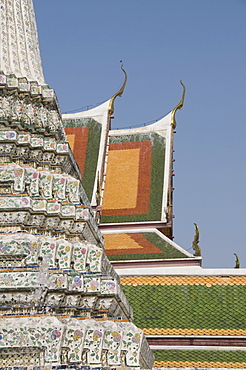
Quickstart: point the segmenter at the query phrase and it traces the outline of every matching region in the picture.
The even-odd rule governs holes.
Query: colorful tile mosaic
[[[152,232],[148,232],[108,234],[104,234],[105,250],[110,260],[114,261],[121,260],[130,260],[139,259],[143,260],[148,259],[170,259],[185,258],[189,257],[179,249],[175,248],[169,241],[154,231]]]
[[[15,1],[15,5],[10,2],[6,3],[2,0],[0,4],[2,12],[1,21],[2,26],[0,35],[1,39],[1,43],[0,62],[1,68],[6,74],[15,73],[18,77],[25,76],[31,81],[37,81],[42,84],[44,84],[44,80],[38,43],[37,29],[32,25],[35,24],[33,6],[30,1]]]
[[[97,175],[97,166],[101,136],[101,130],[102,132],[101,124],[95,120],[90,118],[82,118],[80,119],[64,119],[63,124],[65,128],[65,131],[68,136],[69,143],[72,149],[75,159],[79,166],[81,172],[83,176],[82,179],[82,184],[90,201],[92,197],[95,180]]]
[[[103,216],[138,214],[144,214],[148,213],[149,207],[150,183],[151,155],[152,143],[151,141],[140,141],[136,142],[113,143],[109,145],[109,149],[107,169],[107,176],[103,200]]]
[[[219,276],[136,276],[132,277],[121,277],[121,283],[124,291],[132,306],[133,306],[135,322],[148,335],[245,335],[246,331],[246,323],[242,314],[245,305],[246,281],[245,276],[231,276],[227,277]]]
[[[86,154],[88,142],[88,139],[89,127],[85,126],[86,127],[67,127],[66,130],[67,137],[71,148],[75,156],[75,158],[79,166],[82,176],[83,178],[84,174],[84,170],[86,158]]]
[[[21,348],[22,350],[29,347],[34,348],[41,348],[44,352],[44,364],[58,364],[64,350],[66,350],[66,357],[70,364],[100,365],[118,366],[123,365],[131,367],[140,366],[140,352],[143,350],[147,343],[142,331],[137,329],[132,323],[116,322],[112,323],[106,322],[97,322],[93,320],[85,320],[79,321],[71,318],[59,320],[56,317],[49,317],[23,318],[16,319],[14,318],[2,319],[0,322],[0,361],[1,359],[1,350],[11,348]],[[153,362],[153,356],[149,351],[145,365],[149,367]]]
[[[237,276],[233,275],[229,276],[184,276],[167,275],[163,276],[121,276],[121,285],[131,285],[135,286],[140,285],[164,285],[162,286],[171,285],[195,285],[200,286],[198,285],[209,287],[216,285],[230,286],[241,285],[243,286],[246,285],[246,276],[242,275],[243,276]]]
[[[110,136],[109,141],[109,150],[104,194],[102,208],[103,208],[101,223],[114,222],[129,222],[161,220],[165,154],[165,138],[155,133],[151,133],[147,134],[142,134],[115,136]],[[127,161],[125,157],[130,157]],[[117,172],[117,176],[113,175]],[[118,195],[120,191],[121,196]]]
[[[164,367],[171,368],[169,367],[182,368],[212,368],[245,369],[246,365],[246,351],[234,351],[212,350],[179,350],[172,349],[168,350],[154,350],[155,359],[154,366],[157,367]]]
[[[29,370],[54,369],[59,365],[58,369],[108,369],[117,367],[151,369],[154,359],[143,332],[132,323],[133,317],[132,310],[119,284],[119,278],[104,252],[103,241],[87,197],[81,184],[81,171],[83,175],[83,184],[91,200],[96,177],[99,154],[102,161],[103,152],[100,148],[102,124],[91,118],[67,121],[71,146],[78,159],[80,170],[70,150],[61,121],[60,112],[54,91],[43,81],[32,0],[0,1],[0,42],[0,87],[2,93],[0,99],[0,306],[0,369],[4,368]],[[103,112],[97,119],[109,125],[108,101],[104,105]],[[11,36],[12,44],[8,41],[7,33]]]
[[[0,235],[0,258],[4,258],[10,266],[14,256],[18,255],[19,261],[27,266],[38,265],[40,260],[47,259],[48,268],[57,267],[64,269],[72,268],[76,271],[83,272],[87,271],[97,273],[110,273],[114,278],[117,276],[107,258],[104,254],[102,248],[85,241],[85,242],[68,240],[46,236],[37,236],[27,233],[11,233]]]

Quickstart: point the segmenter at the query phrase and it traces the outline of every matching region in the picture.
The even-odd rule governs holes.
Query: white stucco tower
[[[81,183],[81,175],[67,141],[54,91],[44,82],[32,0],[0,0],[0,369],[30,370],[35,369],[81,369],[100,368],[109,369],[119,367],[150,369],[153,363],[153,356],[143,333],[132,322],[132,310],[119,284],[119,278],[104,253],[104,242]]]

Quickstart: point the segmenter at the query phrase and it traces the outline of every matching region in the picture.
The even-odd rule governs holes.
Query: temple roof
[[[0,71],[7,75],[12,74],[19,78],[21,77],[25,77],[30,81],[36,81],[41,85],[45,84],[42,68],[36,25],[32,0],[10,1],[1,0],[0,3],[1,21],[0,36]]]
[[[96,205],[97,178],[97,174],[101,173],[102,169],[105,150],[107,139],[107,132],[109,124],[109,108],[110,100],[107,100],[106,102],[92,109],[72,114],[63,114],[63,122],[69,143],[82,175],[82,183],[89,200],[90,200],[92,205]]]
[[[133,229],[129,230],[125,229],[118,230],[107,230],[103,231],[103,234],[105,246],[105,250],[108,256],[111,261],[122,261],[141,260],[145,260],[160,259],[164,260],[179,259],[192,259],[196,260],[193,255],[183,249],[164,235],[161,232],[154,228],[147,228],[145,229]],[[145,267],[146,269],[146,262]]]
[[[166,225],[170,217],[172,150],[172,112],[153,124],[133,129],[109,130],[109,107],[110,99],[101,105],[93,109],[73,114],[63,114],[63,122],[70,145],[82,173],[82,182],[88,197],[94,206],[96,205],[97,179],[98,173],[101,174],[102,190],[102,213],[101,224],[126,223],[137,223],[156,222]]]
[[[155,358],[154,366],[163,367],[175,367],[183,368],[192,367],[212,368],[216,367],[229,368],[245,368],[246,360],[245,342],[246,330],[246,324],[244,310],[246,303],[246,281],[245,270],[240,271],[240,275],[232,269],[223,274],[221,270],[217,270],[217,275],[189,275],[184,276],[181,270],[179,275],[175,275],[127,276],[121,277],[121,283],[124,291],[129,300],[134,312],[134,324],[143,329],[154,352]],[[201,274],[206,270],[200,268]]]
[[[171,113],[152,125],[144,126],[139,128],[119,130],[109,130],[109,137],[107,159],[106,176],[104,182],[104,189],[102,205],[102,216],[101,223],[143,223],[153,221],[164,222],[168,221],[169,204],[168,193],[170,185],[171,146],[172,136]]]

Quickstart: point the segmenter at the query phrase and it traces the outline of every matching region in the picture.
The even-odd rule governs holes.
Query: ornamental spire
[[[124,81],[121,87],[118,92],[115,93],[110,100],[109,105],[108,112],[109,110],[109,115],[112,115],[114,112],[114,102],[117,96],[119,96],[121,97],[124,91],[126,85],[127,79],[127,74],[122,63],[121,67],[121,71],[122,70],[125,76]],[[121,60],[120,62],[122,62]]]
[[[30,81],[36,81],[41,85],[45,84],[42,67],[38,39],[35,16],[32,0],[0,0],[0,69],[5,75],[14,74],[17,78],[25,77]]]

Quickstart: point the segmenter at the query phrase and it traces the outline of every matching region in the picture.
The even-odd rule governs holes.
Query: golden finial
[[[235,252],[234,254],[236,258],[235,264],[236,262],[236,264],[234,268],[240,268],[240,261],[237,254]]]
[[[108,108],[109,114],[110,115],[112,115],[114,112],[114,102],[117,96],[119,96],[121,97],[124,91],[126,85],[127,79],[127,74],[123,66],[123,64],[122,63],[121,68],[125,76],[124,82],[123,83],[121,87],[118,92],[114,94],[110,100],[109,105],[109,110]],[[121,60],[120,62],[122,62]]]
[[[195,251],[194,256],[201,256],[201,249],[199,245],[198,246],[199,242],[199,229],[197,224],[195,223],[194,222],[195,228],[195,234],[194,239],[192,245],[193,250]]]
[[[180,101],[177,105],[172,111],[171,119],[171,123],[174,130],[176,127],[176,123],[175,116],[176,112],[179,108],[180,111],[183,107],[184,101],[186,90],[186,88],[181,79],[180,82],[181,86],[182,84],[183,90],[182,96]]]

